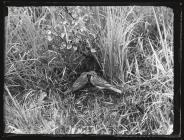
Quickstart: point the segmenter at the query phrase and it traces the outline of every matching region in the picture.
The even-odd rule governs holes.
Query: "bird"
[[[88,77],[90,76],[90,81],[92,85],[100,89],[107,89],[112,90],[120,94],[123,92],[119,89],[118,89],[113,85],[112,85],[102,78],[98,76],[96,72],[95,71],[91,71],[87,73]]]
[[[71,88],[64,92],[64,94],[68,94],[67,93],[79,90],[85,86],[88,82],[88,77],[87,76],[88,72],[85,72],[81,73],[81,74],[74,83]]]

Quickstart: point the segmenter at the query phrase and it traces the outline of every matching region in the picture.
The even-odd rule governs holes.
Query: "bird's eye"
[[[96,72],[92,71],[90,72],[93,74]]]

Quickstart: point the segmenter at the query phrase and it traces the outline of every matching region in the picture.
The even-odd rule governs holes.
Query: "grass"
[[[141,7],[137,6],[117,7],[92,7],[69,6],[65,7],[9,7],[8,18],[6,24],[5,68],[4,109],[5,133],[28,134],[89,134],[122,135],[168,135],[172,133],[173,129],[173,79],[173,68],[174,64],[173,59],[173,13],[171,9],[164,7]],[[88,62],[82,63],[86,60],[82,53],[93,55],[95,59],[102,70],[102,75],[99,75],[114,85],[123,90],[123,94],[119,95],[109,90],[100,90],[94,87],[87,87],[79,91],[64,96],[63,92],[68,89],[81,73],[90,70],[90,65],[82,66],[93,62]]]

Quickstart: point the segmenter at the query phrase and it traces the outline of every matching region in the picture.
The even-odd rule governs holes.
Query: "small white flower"
[[[52,32],[49,30],[47,30],[47,34],[50,35],[51,35]]]
[[[52,41],[53,39],[51,36],[47,36],[48,41]]]
[[[64,21],[63,24],[66,25],[67,23],[67,21]]]
[[[92,48],[91,47],[91,52],[94,53],[96,52],[96,50]]]

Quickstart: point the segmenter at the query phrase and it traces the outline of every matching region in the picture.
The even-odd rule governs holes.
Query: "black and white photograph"
[[[7,6],[8,13],[5,19],[4,34],[5,38],[4,49],[4,86],[3,101],[4,133],[21,134],[79,135],[96,135],[125,136],[130,135],[151,136],[170,135],[173,133],[174,119],[174,13],[172,8],[165,6],[81,6]]]

